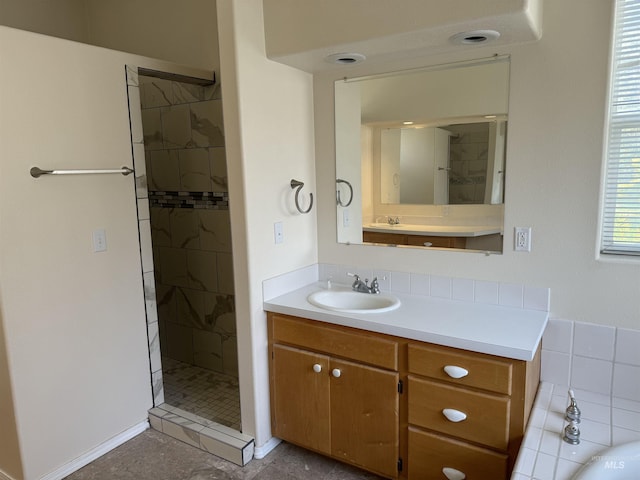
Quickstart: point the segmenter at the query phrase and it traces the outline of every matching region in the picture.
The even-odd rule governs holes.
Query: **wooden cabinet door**
[[[396,478],[398,474],[397,468],[399,443],[399,412],[398,373],[351,362],[331,359],[331,434],[332,454],[336,457],[353,464],[358,465],[387,477]]]
[[[271,371],[272,430],[276,437],[325,454],[331,454],[331,413],[329,375],[329,357],[307,351],[275,344],[272,348]]]

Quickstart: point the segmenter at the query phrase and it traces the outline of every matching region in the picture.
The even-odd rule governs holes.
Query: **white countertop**
[[[500,226],[482,225],[431,225],[409,224],[402,224],[392,225],[384,223],[372,223],[363,225],[363,231],[419,235],[442,236],[469,237],[475,237],[502,233],[502,229]]]
[[[284,314],[416,340],[515,359],[528,361],[532,360],[538,347],[548,319],[548,312],[462,301],[449,300],[419,295],[395,294],[402,302],[399,308],[390,312],[357,314],[326,310],[312,305],[307,300],[308,295],[320,289],[326,289],[326,284],[314,283],[264,302],[264,310]],[[333,286],[334,290],[348,288],[344,286]]]

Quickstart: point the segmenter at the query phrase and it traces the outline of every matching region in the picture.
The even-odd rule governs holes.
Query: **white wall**
[[[10,26],[10,27],[81,42],[89,41],[85,0],[0,0],[0,25]]]
[[[216,0],[183,0],[179,2],[172,0],[55,0],[0,0],[0,25],[6,26],[122,51],[215,71],[219,71],[219,57],[217,35]]]
[[[375,67],[364,64],[330,73],[317,74],[314,79],[316,135],[316,171],[319,191],[332,192],[334,183],[333,82],[340,78],[490,56],[496,53],[511,55],[509,130],[506,175],[505,250],[502,256],[487,256],[461,252],[422,251],[336,244],[335,205],[329,195],[319,200],[319,256],[321,262],[344,264],[518,283],[551,288],[551,316],[579,321],[637,328],[640,308],[640,265],[596,261],[596,245],[599,196],[612,0],[564,0],[544,3],[544,35],[539,42],[498,48],[485,47],[469,49],[455,55],[444,55],[415,60],[400,60]],[[513,230],[514,226],[532,226],[533,249],[531,253],[513,252]]]
[[[86,0],[89,42],[96,45],[187,65],[219,71],[219,59],[216,21],[216,0],[135,0]]]
[[[233,244],[239,356],[240,383],[243,431],[255,436],[258,449],[271,438],[270,425],[266,318],[262,306],[262,280],[317,262],[316,229],[317,193],[315,186],[312,81],[311,75],[268,60],[265,55],[264,36],[261,0],[218,0],[218,9],[224,115]],[[297,213],[289,183],[292,178],[305,182],[303,194],[314,193],[314,207],[308,215]],[[284,244],[274,244],[274,222],[283,222]]]
[[[152,400],[135,197],[133,176],[107,175],[30,177],[29,170],[34,166],[49,169],[80,168],[115,168],[132,164],[125,63],[163,70],[169,69],[169,64],[0,26],[0,140],[2,161],[0,180],[0,318],[3,323],[7,362],[0,357],[0,372],[8,370],[10,382],[1,374],[2,402],[12,395],[24,478],[29,480],[42,477],[122,432],[146,420]],[[94,254],[91,233],[99,227],[106,230],[108,251]],[[15,469],[1,454],[0,469]],[[187,68],[176,73],[191,74]]]

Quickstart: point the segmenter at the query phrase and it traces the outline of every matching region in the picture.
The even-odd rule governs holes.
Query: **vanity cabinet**
[[[277,314],[269,314],[271,411],[272,431],[276,437],[333,457],[390,478],[397,478],[399,453],[399,399],[398,342],[366,334]]]
[[[442,248],[452,248],[463,249],[467,246],[465,237],[433,236],[398,233],[363,231],[363,242],[368,243],[378,243],[398,245],[427,246]]]
[[[520,446],[539,381],[540,356],[538,351],[533,361],[527,362],[462,350],[275,313],[268,313],[270,370],[271,418],[273,436],[360,467],[388,478],[407,478],[411,480],[452,479],[508,479]]]

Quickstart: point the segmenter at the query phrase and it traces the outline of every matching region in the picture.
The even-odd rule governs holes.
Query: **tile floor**
[[[262,460],[253,460],[243,468],[195,448],[154,430],[148,430],[134,438],[67,477],[66,480],[310,480],[382,480],[379,477],[283,442]]]
[[[165,403],[239,431],[240,427],[240,404],[238,378],[178,361],[164,356],[162,362]]]

